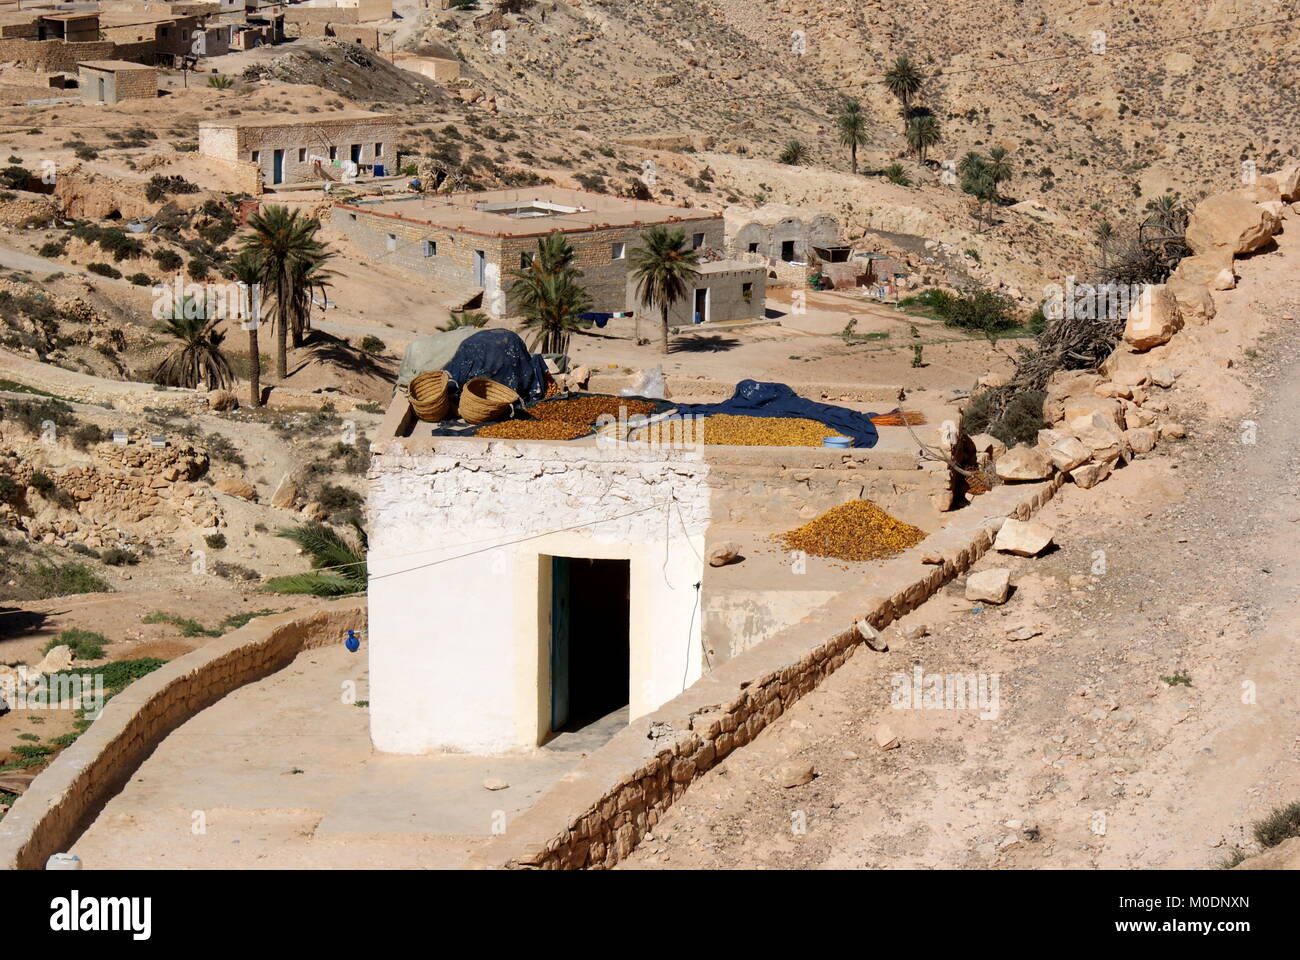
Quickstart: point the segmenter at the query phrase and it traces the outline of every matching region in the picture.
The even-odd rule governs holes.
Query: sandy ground
[[[221,868],[451,868],[464,866],[472,854],[580,759],[589,744],[580,738],[565,739],[531,755],[488,758],[453,755],[409,757],[375,754],[368,737],[366,650],[350,654],[341,644],[306,652],[282,672],[242,688],[190,720],[167,738],[111,801],[72,848],[89,869]],[[487,790],[482,784],[489,777],[508,783],[505,789]]]
[[[1246,413],[1257,423],[1257,443],[1244,444],[1236,421],[1212,428],[1160,455],[1134,463],[1091,492],[1067,485],[1038,518],[1054,528],[1059,548],[1038,560],[986,555],[977,568],[1010,567],[1017,591],[1003,608],[972,606],[955,583],[891,631],[889,653],[864,652],[690,790],[626,864],[629,869],[738,867],[975,868],[999,867],[1202,868],[1214,866],[1235,845],[1247,845],[1250,823],[1300,795],[1300,761],[1294,679],[1300,670],[1300,650],[1294,642],[1300,567],[1294,547],[1299,516],[1294,438],[1300,419],[1300,340],[1292,328],[1248,372],[1263,387]],[[894,708],[895,676],[912,676],[919,667],[925,676],[959,674],[999,678],[995,709],[922,709]],[[773,781],[774,770],[791,758],[813,763],[819,776],[806,786],[786,790]],[[882,752],[874,740],[882,724],[899,736],[900,748]],[[899,630],[925,623],[930,635],[908,642]],[[1016,642],[1009,635],[1023,627],[1036,636]]]

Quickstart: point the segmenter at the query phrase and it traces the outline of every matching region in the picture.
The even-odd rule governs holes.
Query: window
[[[299,148],[297,152],[298,156],[298,162],[301,163],[306,162],[306,158],[307,152],[306,148]]]
[[[611,260],[620,260],[625,258],[626,247],[625,243],[620,242],[611,244]]]
[[[386,235],[386,246],[388,251],[395,251],[397,243],[396,235],[391,233]]]
[[[759,246],[759,242],[750,242],[748,245],[748,253],[758,253]]]
[[[533,261],[533,253],[524,252],[520,254],[520,268],[525,270],[529,268]]]
[[[374,144],[374,157],[378,158],[383,156],[383,144],[378,142]]]
[[[333,161],[337,159],[337,146],[330,146],[329,151],[329,159]]]
[[[423,243],[423,255],[426,257],[433,257],[437,256],[437,245],[436,241],[426,239]]]
[[[692,238],[692,249],[698,249],[703,246],[705,239],[705,233],[695,233]]]
[[[251,151],[251,161],[255,164],[259,163],[260,159],[260,151]]]
[[[752,302],[753,294],[753,282],[742,283],[742,297],[746,303]]]

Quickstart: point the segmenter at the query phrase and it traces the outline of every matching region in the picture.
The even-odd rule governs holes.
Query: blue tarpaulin
[[[732,398],[719,403],[707,404],[678,404],[680,413],[706,416],[714,414],[811,419],[825,424],[835,432],[852,437],[857,447],[872,448],[878,440],[877,429],[870,419],[871,414],[861,413],[842,407],[812,401],[798,396],[789,386],[780,383],[745,380],[738,383]]]
[[[509,387],[519,394],[525,404],[541,399],[545,394],[546,368],[543,357],[530,353],[521,337],[512,331],[503,329],[487,329],[472,335],[464,340],[444,368],[459,389],[472,378],[484,377]]]

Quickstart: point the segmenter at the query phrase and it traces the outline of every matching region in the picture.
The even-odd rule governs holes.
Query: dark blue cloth
[[[462,342],[451,360],[444,368],[459,390],[472,378],[485,377],[509,387],[519,394],[525,404],[541,399],[545,392],[546,366],[542,357],[530,353],[521,337],[512,331],[504,329],[487,329],[469,336]]]
[[[836,432],[853,438],[856,447],[872,448],[878,440],[877,429],[870,419],[871,415],[799,397],[789,386],[780,383],[745,380],[738,383],[732,398],[723,402],[710,404],[678,404],[678,410],[683,413],[706,416],[714,414],[793,418],[806,418],[823,423]]]

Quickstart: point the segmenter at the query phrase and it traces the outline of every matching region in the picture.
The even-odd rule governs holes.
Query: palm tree
[[[367,538],[361,527],[354,523],[357,544],[350,543],[337,531],[323,523],[308,523],[298,527],[282,528],[276,534],[293,542],[311,558],[312,571],[273,578],[262,586],[262,591],[286,594],[306,594],[325,597],[366,592],[368,582],[368,571],[365,555],[368,548]]]
[[[639,302],[661,310],[661,352],[666,355],[668,351],[668,315],[672,306],[687,297],[688,287],[699,278],[698,253],[689,246],[683,230],[656,226],[642,234],[643,245],[632,250],[631,276],[636,280],[636,291]]]
[[[234,376],[229,362],[220,348],[225,336],[216,329],[217,318],[208,318],[204,310],[197,311],[180,309],[161,321],[163,331],[180,342],[180,346],[160,363],[154,374],[155,383],[192,388],[205,381],[210,389],[221,389],[233,382]]]
[[[311,328],[310,321],[314,292],[320,292],[323,301],[327,301],[326,291],[336,274],[324,267],[325,260],[332,255],[327,253],[321,258],[303,261],[297,265],[295,282],[293,286],[292,307],[290,314],[290,340],[294,347],[300,346],[305,338],[306,331]]]
[[[957,170],[958,174],[964,176],[982,171],[986,164],[986,160],[982,155],[975,151],[968,151],[957,164]]]
[[[1009,152],[1005,147],[994,147],[989,152],[989,158],[987,166],[989,174],[995,183],[999,185],[1012,177],[1013,173],[1011,165],[1008,160]]]
[[[849,148],[851,156],[851,169],[854,174],[858,173],[857,160],[858,147],[867,144],[866,119],[857,100],[849,99],[836,117],[836,124],[841,144]]]
[[[304,288],[308,291],[321,282],[320,268],[333,254],[316,236],[320,223],[284,206],[271,205],[252,215],[247,222],[251,232],[244,240],[244,248],[259,256],[262,264],[261,290],[275,301],[274,313],[277,330],[277,346],[275,360],[275,374],[280,381],[286,377],[288,339],[291,328],[298,329],[295,346],[301,335]]]
[[[258,288],[263,271],[263,266],[259,256],[251,250],[242,250],[231,264],[231,272],[235,279],[248,287],[249,297],[248,309],[257,311],[258,315],[250,314],[245,318],[249,337],[249,372],[250,406],[257,407],[261,404],[260,374],[261,370],[258,327],[260,320],[260,292]]]
[[[534,333],[529,345],[530,351],[557,354],[565,353],[572,333],[581,328],[581,316],[591,308],[592,302],[585,289],[579,284],[576,270],[544,273],[515,285],[511,291],[527,288],[528,307],[523,310],[523,328]]]
[[[1115,230],[1109,220],[1104,220],[1095,228],[1094,233],[1100,250],[1103,268],[1107,265],[1111,245],[1115,237]]]
[[[780,163],[791,165],[801,165],[807,161],[809,156],[806,148],[798,139],[790,139],[777,158]]]
[[[917,155],[919,160],[924,164],[928,150],[941,139],[938,121],[934,116],[926,114],[911,117],[907,124],[906,135],[908,145]]]
[[[910,179],[904,167],[898,163],[893,163],[884,169],[884,176],[888,182],[905,187],[912,185]]]
[[[973,156],[969,153],[963,160],[965,167],[960,184],[961,190],[977,199],[977,215],[983,212],[985,203],[991,206],[997,197],[997,185],[984,158],[976,154],[971,162],[965,162]],[[991,212],[986,222],[991,222]]]
[[[489,319],[487,315],[479,311],[462,311],[457,313],[452,313],[447,323],[438,327],[438,331],[445,332],[461,328],[470,327],[480,328],[485,326]]]
[[[900,101],[905,126],[910,118],[911,101],[921,90],[923,78],[907,55],[900,55],[893,66],[886,72],[884,80],[886,89]]]

